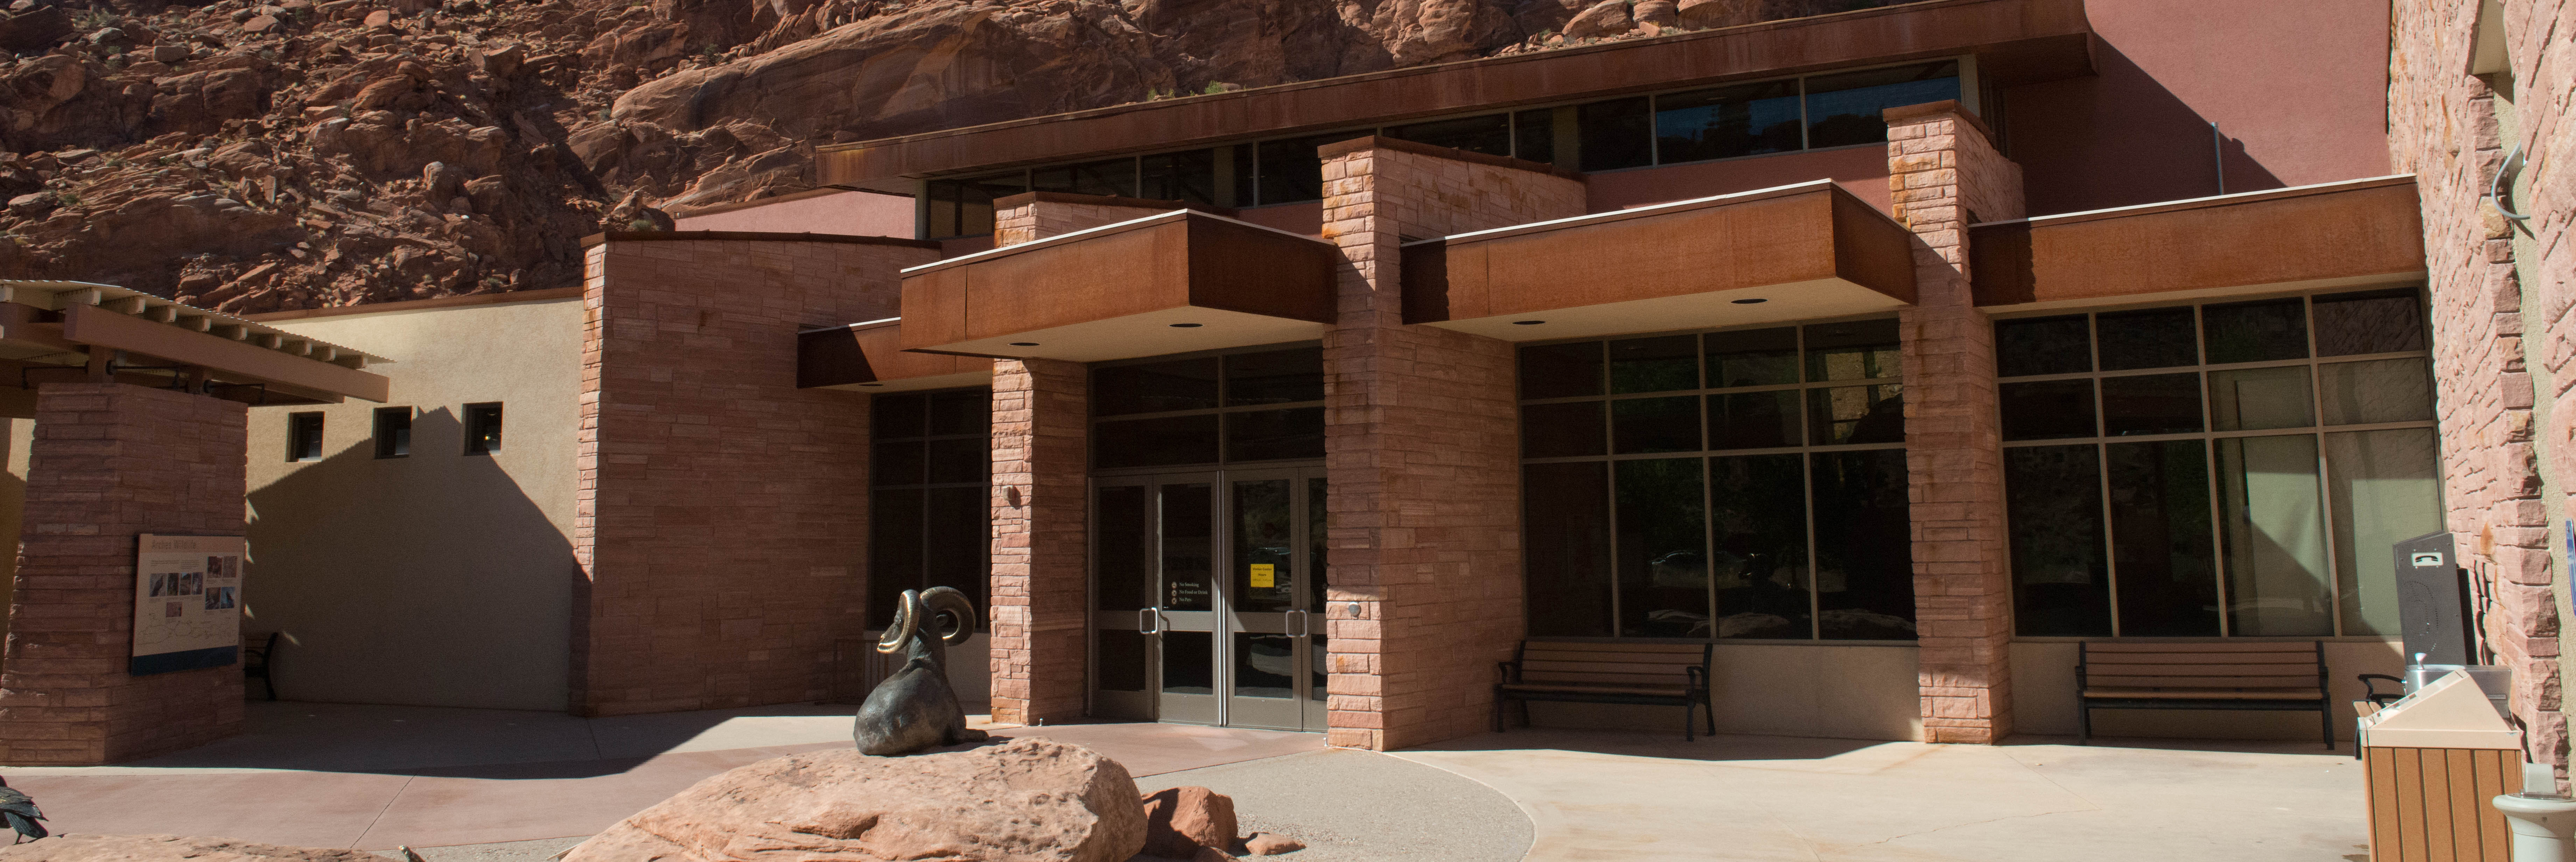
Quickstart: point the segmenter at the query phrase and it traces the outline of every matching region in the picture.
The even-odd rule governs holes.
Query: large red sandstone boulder
[[[961,751],[898,757],[867,756],[853,750],[811,752],[751,764],[711,778],[608,829],[570,851],[563,862],[722,862],[788,859],[806,862],[972,859],[990,862],[1125,862],[1145,845],[1146,821],[1135,783],[1121,765],[1086,749],[1033,737]]]
[[[0,847],[0,859],[9,862],[187,862],[254,862],[258,860],[293,860],[297,862],[384,862],[384,858],[369,852],[349,849],[294,847],[218,838],[202,838],[171,835],[105,835],[67,834],[17,845]]]
[[[1147,823],[1145,853],[1173,859],[1191,859],[1202,847],[1222,851],[1230,849],[1237,835],[1238,821],[1232,799],[1201,786],[1186,786],[1159,791],[1144,798],[1144,812]]]

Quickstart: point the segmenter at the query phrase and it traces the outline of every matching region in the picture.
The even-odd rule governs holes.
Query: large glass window
[[[1535,635],[1592,637],[1907,640],[1915,637],[1900,360],[1896,320],[1870,320],[1534,345],[1520,348],[1528,626]]]
[[[890,625],[902,591],[951,586],[967,594],[978,608],[985,607],[990,531],[990,390],[981,388],[917,394],[881,395],[872,398],[869,613],[871,627]]]
[[[1312,345],[1166,358],[1095,366],[1091,372],[1093,468],[1100,470],[1243,462],[1320,459],[1323,455],[1323,384],[1321,347]]]
[[[2391,543],[2438,529],[2443,524],[2426,324],[2418,290],[2406,288],[1998,321],[1995,328],[2017,629],[2024,636],[2317,636],[2398,634]]]

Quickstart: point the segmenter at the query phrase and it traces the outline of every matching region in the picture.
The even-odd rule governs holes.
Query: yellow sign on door
[[[1275,588],[1275,564],[1251,564],[1249,568],[1250,586],[1254,588]]]

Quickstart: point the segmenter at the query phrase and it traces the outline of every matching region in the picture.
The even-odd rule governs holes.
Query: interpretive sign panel
[[[134,629],[129,674],[142,675],[232,665],[239,659],[240,603],[246,537],[142,534],[138,540]]]

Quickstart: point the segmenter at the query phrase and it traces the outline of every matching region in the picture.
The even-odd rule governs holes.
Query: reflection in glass
[[[2208,497],[2207,446],[2200,439],[2135,443],[2113,443],[2106,446],[2120,632],[2121,636],[2219,636],[2217,582]]]
[[[1657,160],[1661,165],[1796,150],[1804,145],[1798,81],[1781,80],[1655,96],[1655,129],[1658,140]]]
[[[2092,347],[2088,317],[2079,315],[2005,320],[1996,322],[1997,375],[2001,377],[2078,373],[2093,370]]]
[[[2319,364],[2323,424],[2338,425],[2432,420],[2434,416],[2434,395],[2428,360],[2416,358]]]
[[[2410,288],[2317,296],[2312,299],[2318,355],[2324,357],[2423,350],[2427,349],[2425,322],[2416,289]]]
[[[1154,605],[1157,592],[1153,585],[1153,545],[1152,514],[1145,486],[1139,485],[1099,486],[1093,511],[1095,535],[1095,574],[1098,608],[1103,611],[1129,611]]]
[[[1528,458],[1564,457],[1605,454],[1606,433],[1603,418],[1604,402],[1591,401],[1554,404],[1529,405],[1522,407],[1522,455]]]
[[[1812,637],[1812,612],[1808,581],[1804,459],[1795,453],[1710,459],[1710,518],[1715,540],[1710,566],[1717,595],[1717,638],[1806,639]]]
[[[1223,422],[1226,436],[1226,460],[1231,461],[1249,461],[1320,458],[1324,456],[1324,415],[1321,406],[1281,410],[1249,411],[1224,414]]]
[[[1652,163],[1652,113],[1648,98],[1642,96],[1586,104],[1576,107],[1581,171],[1589,172],[1646,166]]]
[[[2105,432],[2109,436],[2191,433],[2202,430],[2201,386],[2198,374],[2184,373],[2103,378],[2101,382]]]
[[[2091,378],[2001,384],[1998,388],[2003,440],[2022,440],[2091,437],[2096,435],[2093,396],[2094,387]]]
[[[1601,395],[1604,391],[1603,343],[1595,341],[1525,347],[1518,351],[1520,398],[1533,399]]]
[[[922,537],[926,550],[923,586],[950,586],[963,592],[980,612],[990,606],[985,598],[989,581],[990,517],[989,489],[982,486],[937,488],[924,490],[926,523]]]
[[[1293,697],[1297,668],[1294,655],[1294,637],[1283,634],[1235,633],[1234,638],[1233,694],[1238,697],[1285,699]]]
[[[1322,170],[1318,150],[1321,146],[1361,136],[1365,132],[1339,132],[1293,139],[1266,141],[1257,144],[1259,205],[1318,200],[1322,197]]]
[[[1800,433],[1799,391],[1792,389],[1712,395],[1706,400],[1710,450],[1720,450],[1799,446]]]
[[[2337,563],[2340,579],[2344,634],[2401,635],[2393,556],[2389,549],[2395,542],[2443,529],[2444,515],[2435,430],[2422,428],[2324,434]]]
[[[1175,611],[1213,611],[1213,566],[1215,559],[1212,489],[1207,483],[1162,485],[1161,489],[1161,563],[1165,591],[1160,606]]]
[[[983,483],[989,480],[990,460],[990,438],[989,436],[929,441],[928,482],[935,484]]]
[[[1223,357],[1225,384],[1224,401],[1227,406],[1235,406],[1320,401],[1323,397],[1323,376],[1320,346],[1276,351],[1228,355]]]
[[[1217,150],[1203,149],[1144,156],[1141,160],[1142,170],[1140,196],[1151,200],[1177,200],[1194,207],[1222,206],[1217,181]]]
[[[1323,477],[1312,477],[1307,480],[1306,505],[1308,557],[1305,570],[1298,575],[1307,586],[1309,599],[1307,607],[1317,616],[1311,626],[1318,631],[1324,628],[1322,621],[1325,609],[1328,556],[1327,482]]]
[[[1807,381],[1814,382],[1894,378],[1903,375],[1896,319],[1881,319],[1805,326]]]
[[[1519,112],[1514,115],[1514,157],[1533,162],[1550,163],[1554,161],[1554,108],[1542,108]]]
[[[1317,634],[1309,636],[1310,678],[1309,699],[1318,702],[1327,701],[1329,696],[1328,676],[1329,660],[1326,635]],[[1322,628],[1320,622],[1316,628]]]
[[[871,454],[872,466],[871,485],[916,485],[925,483],[926,454],[927,444],[922,442],[879,442],[874,445]]]
[[[1817,453],[1810,455],[1811,495],[1817,558],[1818,628],[1823,639],[1915,639],[1906,452],[1897,449]]]
[[[1524,465],[1522,492],[1527,624],[1531,637],[1603,637],[1612,635],[1608,463],[1599,461]]]
[[[2308,341],[2303,300],[2289,299],[2205,306],[2203,310],[2208,363],[2217,364],[2296,359],[2308,357]]]
[[[2333,631],[2330,581],[2319,491],[2316,437],[2303,435],[2219,439],[2217,448],[2230,633],[2240,636],[2330,635]]]
[[[875,396],[871,402],[872,436],[878,438],[904,438],[924,436],[928,400],[926,396]]]
[[[1498,156],[1512,156],[1512,138],[1509,114],[1494,114],[1484,116],[1430,121],[1386,128],[1385,134],[1392,138]]]
[[[1626,637],[1710,637],[1708,574],[1701,460],[1696,458],[1615,461],[1617,512],[1620,634]]]
[[[1613,424],[1613,451],[1617,454],[1694,451],[1701,450],[1699,398],[1690,396],[1663,398],[1625,399],[1610,402]]]
[[[1094,630],[1097,640],[1098,688],[1105,691],[1146,692],[1149,666],[1149,635],[1134,631],[1111,629]]]
[[[1960,98],[1957,62],[1947,61],[1930,65],[1876,69],[1836,75],[1817,76],[1806,79],[1808,134],[1807,147],[1818,148],[1873,143],[1886,141],[1885,109]]]
[[[1218,417],[1215,413],[1097,423],[1092,428],[1093,466],[1100,469],[1215,463],[1218,459]]]
[[[1709,333],[1703,336],[1706,353],[1706,385],[1711,388],[1791,384],[1800,382],[1795,327]]]
[[[1162,692],[1169,694],[1215,694],[1214,680],[1213,633],[1201,631],[1166,631],[1161,635],[1162,669]]]
[[[1881,384],[1869,386],[1807,389],[1810,443],[1820,445],[1904,442],[1904,424],[1901,384]]]
[[[2095,445],[2016,447],[2003,449],[2017,630],[2023,636],[2111,636],[2110,580],[2104,540],[2099,452]]]
[[[1132,197],[1136,195],[1136,164],[1134,158],[1118,158],[1089,163],[1037,169],[1031,172],[1030,186],[1033,191],[1050,191],[1089,195]]]
[[[950,392],[936,393],[929,397],[929,434],[934,435],[982,434],[989,431],[991,396],[988,388]]]
[[[1292,507],[1290,479],[1233,481],[1234,535],[1230,573],[1237,612],[1280,612],[1291,608],[1295,593],[1293,517],[1297,514]]]
[[[1700,388],[1698,372],[1697,339],[1690,335],[1608,341],[1611,393],[1616,394],[1694,389]]]
[[[2192,307],[2181,307],[2099,314],[2097,318],[2100,364],[2104,371],[2134,370],[2194,365],[2199,363],[2198,340]]]
[[[925,549],[923,534],[926,514],[921,503],[921,489],[875,490],[870,495],[870,563],[873,576],[868,579],[870,625],[878,629],[890,625],[903,590],[921,588]]]
[[[2308,366],[2294,366],[2216,371],[2208,372],[2213,431],[2227,431],[2306,427],[2314,424]]]
[[[1093,368],[1089,400],[1096,417],[1213,408],[1218,406],[1218,360],[1215,356],[1132,365],[1101,366]]]

